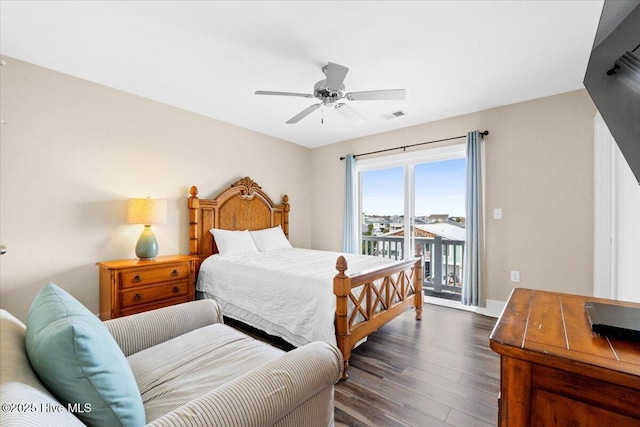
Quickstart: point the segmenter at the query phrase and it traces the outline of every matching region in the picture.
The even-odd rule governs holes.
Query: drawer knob
[[[142,281],[142,279],[140,275],[136,275],[133,279],[134,284],[135,283],[138,283]]]
[[[176,286],[174,287],[173,288],[173,293],[177,293],[179,292],[179,288]]]
[[[135,301],[140,301],[142,299],[142,295],[138,293],[138,294],[135,295],[134,298]]]
[[[174,269],[171,274],[171,276],[176,277],[174,276],[178,276],[178,274],[179,274],[177,270]]]

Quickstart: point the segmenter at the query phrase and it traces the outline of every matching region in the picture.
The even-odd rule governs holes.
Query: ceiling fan
[[[322,106],[334,108],[338,112],[346,119],[353,122],[364,122],[365,120],[362,116],[344,102],[338,102],[344,99],[349,101],[372,100],[404,100],[407,92],[403,89],[379,90],[352,92],[345,93],[345,87],[343,83],[349,69],[341,65],[330,62],[325,66],[321,70],[326,75],[326,79],[318,81],[314,86],[313,94],[308,94],[288,92],[264,91],[256,91],[255,95],[267,95],[290,96],[319,99],[322,102],[310,106],[293,117],[286,122],[288,124],[295,124]]]

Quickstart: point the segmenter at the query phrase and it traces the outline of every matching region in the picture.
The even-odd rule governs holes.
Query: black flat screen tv
[[[593,47],[588,64],[584,81],[585,86],[635,176],[636,180],[640,183],[640,0],[627,1],[621,0],[605,0]]]

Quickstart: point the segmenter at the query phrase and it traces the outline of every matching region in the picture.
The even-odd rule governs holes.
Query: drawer
[[[123,309],[128,307],[150,303],[154,301],[172,298],[182,296],[187,296],[188,292],[188,281],[182,281],[178,282],[171,282],[158,285],[138,288],[120,292],[121,306]]]
[[[189,265],[184,263],[168,265],[167,266],[136,269],[128,270],[121,273],[121,278],[120,282],[123,289],[133,287],[140,286],[169,281],[189,279]]]
[[[118,315],[121,316],[126,316],[130,315],[144,312],[160,308],[166,307],[183,303],[190,301],[189,296],[184,296],[180,297],[162,301],[147,305],[134,306],[129,308],[123,308]]]

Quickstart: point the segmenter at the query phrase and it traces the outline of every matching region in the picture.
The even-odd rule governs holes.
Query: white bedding
[[[273,335],[281,337],[295,346],[301,346],[314,341],[322,341],[336,345],[334,321],[336,301],[333,291],[333,279],[337,273],[335,267],[336,261],[341,254],[346,257],[349,269],[346,274],[353,274],[395,262],[386,258],[293,248],[263,253],[226,256],[212,255],[201,264],[197,285],[197,290],[220,302],[224,314]]]

